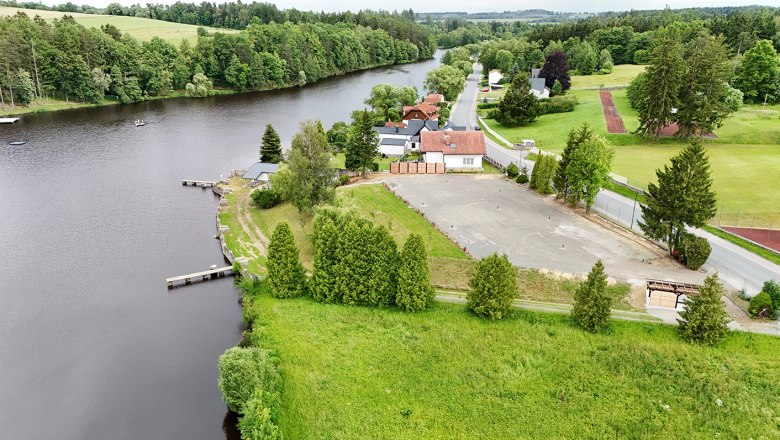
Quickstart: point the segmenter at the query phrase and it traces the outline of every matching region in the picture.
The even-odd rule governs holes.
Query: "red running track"
[[[626,132],[622,119],[615,105],[611,92],[607,90],[601,90],[600,95],[608,133],[619,134],[625,134]]]
[[[752,241],[763,245],[780,253],[780,230],[745,228],[731,227],[721,226],[722,229]]]

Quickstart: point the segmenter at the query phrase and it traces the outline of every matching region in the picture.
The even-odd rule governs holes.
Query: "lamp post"
[[[633,204],[632,215],[631,224],[630,229],[633,230],[633,226],[636,208],[636,207],[638,196],[640,193],[641,192],[637,191],[635,193],[634,206]]]

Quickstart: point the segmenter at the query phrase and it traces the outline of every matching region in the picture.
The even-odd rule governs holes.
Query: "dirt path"
[[[235,195],[237,196],[236,203],[237,213],[236,217],[243,231],[247,233],[251,239],[251,245],[255,247],[262,255],[267,255],[267,247],[269,240],[260,229],[250,215],[249,211],[253,202],[251,199],[249,191],[243,191]]]
[[[600,90],[600,96],[607,127],[608,133],[617,134],[625,134],[626,130],[624,124],[615,104],[611,91],[607,90]]]

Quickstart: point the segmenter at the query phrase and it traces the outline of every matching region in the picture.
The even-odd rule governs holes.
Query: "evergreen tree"
[[[598,260],[589,274],[586,281],[581,284],[574,295],[574,305],[572,309],[572,315],[577,324],[583,328],[591,332],[599,332],[607,326],[610,315],[610,311],[612,299],[606,290],[607,284],[607,278],[602,261]]]
[[[478,261],[474,275],[469,280],[470,290],[467,295],[467,307],[478,315],[495,320],[503,319],[509,315],[513,300],[517,295],[517,269],[510,263],[506,254],[500,256],[495,253]]]
[[[611,73],[614,67],[614,63],[611,54],[608,49],[604,48],[599,54],[598,68],[600,72],[606,74]]]
[[[571,83],[569,72],[569,67],[566,54],[562,50],[557,50],[546,56],[544,64],[538,76],[545,79],[545,83],[548,88],[552,88],[556,80],[560,82],[563,90],[569,90]]]
[[[398,271],[398,285],[396,303],[401,310],[408,312],[424,310],[432,303],[434,292],[430,284],[430,279],[426,248],[422,236],[415,234],[410,234],[401,252]]]
[[[727,63],[728,52],[722,41],[722,37],[718,38],[710,36],[700,36],[687,44],[685,56],[685,66],[681,81],[684,86],[680,87],[679,106],[676,118],[679,127],[678,136],[703,135],[714,130],[722,125],[722,121],[735,110],[730,104],[728,99],[732,90],[728,83],[731,76],[731,68]]]
[[[278,163],[282,161],[283,157],[280,137],[271,124],[267,124],[265,132],[263,136],[260,151],[260,162],[269,163]]]
[[[594,133],[586,121],[577,129],[573,128],[568,132],[566,145],[563,150],[553,182],[553,187],[557,198],[566,198],[569,187],[566,171],[568,165],[575,150],[581,145],[593,138]]]
[[[609,174],[614,153],[604,138],[597,136],[586,141],[573,152],[565,169],[568,188],[566,200],[573,206],[581,201],[585,202],[587,212],[589,212],[599,191],[609,182]]]
[[[313,244],[314,257],[311,290],[312,295],[317,301],[338,303],[342,300],[338,296],[338,275],[337,270],[339,266],[339,231],[331,218],[325,215],[318,214],[315,218]]]
[[[305,294],[307,285],[305,270],[299,259],[299,252],[296,246],[293,234],[287,222],[281,222],[274,228],[269,245],[267,265],[268,279],[274,296],[280,298],[296,297]]]
[[[368,288],[367,284],[372,268],[371,262],[367,256],[371,239],[370,232],[370,225],[361,219],[352,219],[346,223],[341,231],[341,245],[340,250],[341,256],[338,269],[338,295],[344,304],[351,305],[368,304]]]
[[[538,117],[541,112],[538,100],[531,92],[530,83],[526,77],[521,75],[517,75],[505,95],[499,103],[497,110],[494,117],[496,121],[507,127],[513,127],[531,123]]]
[[[639,223],[643,231],[649,238],[666,242],[670,255],[680,246],[680,241],[686,227],[701,227],[715,215],[717,199],[711,188],[712,184],[709,161],[700,138],[694,138],[679,154],[671,159],[671,167],[665,165],[663,170],[656,170],[658,184],[650,183],[646,192],[647,204],[642,206],[644,221]]]
[[[553,96],[558,96],[563,94],[564,92],[561,84],[559,80],[556,80],[553,85],[553,86],[550,90],[550,95]]]
[[[367,110],[362,110],[353,112],[353,121],[349,129],[346,146],[345,157],[345,164],[348,169],[353,170],[360,170],[364,178],[366,177],[368,168],[371,166],[378,152],[379,137],[377,132],[373,128],[373,117],[371,112]]]
[[[682,46],[679,39],[669,34],[664,34],[652,52],[650,65],[646,69],[643,87],[640,93],[644,97],[642,101],[643,105],[639,108],[639,126],[636,132],[641,135],[651,135],[659,137],[663,128],[675,120],[671,109],[678,107],[678,99],[683,70],[683,55]]]
[[[533,168],[529,184],[529,188],[534,189],[541,194],[549,194],[553,192],[552,183],[552,179],[556,174],[558,166],[557,159],[552,155],[544,154],[540,151]]]
[[[399,262],[396,242],[385,227],[380,225],[369,229],[371,240],[369,244],[371,252],[366,254],[371,266],[367,283],[368,305],[377,307],[386,307],[395,303],[398,281],[397,275]]]
[[[687,341],[706,345],[715,345],[724,338],[728,330],[728,315],[725,309],[725,305],[721,298],[724,293],[724,288],[718,279],[718,275],[714,274],[706,278],[697,295],[690,296],[685,303],[685,308],[680,314],[681,319],[678,320],[680,336]]]

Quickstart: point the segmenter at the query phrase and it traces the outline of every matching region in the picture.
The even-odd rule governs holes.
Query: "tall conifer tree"
[[[282,153],[280,137],[271,124],[267,124],[265,132],[262,138],[262,143],[260,151],[260,162],[271,163],[278,163],[282,161]]]

